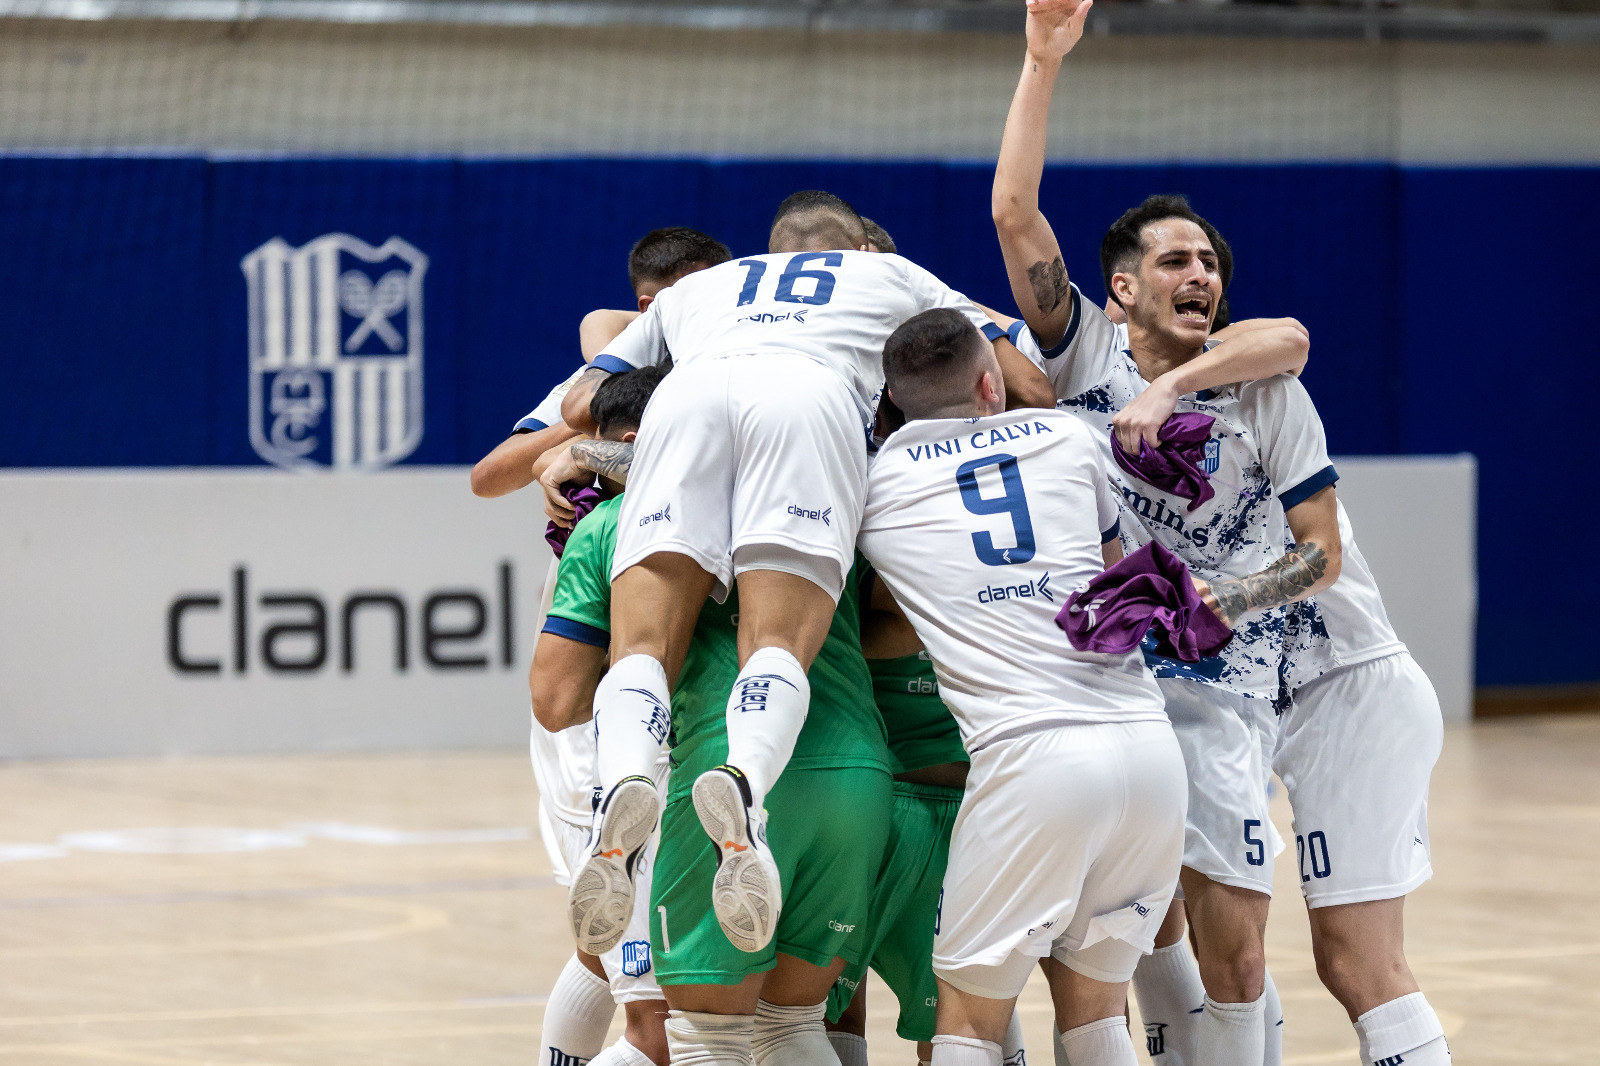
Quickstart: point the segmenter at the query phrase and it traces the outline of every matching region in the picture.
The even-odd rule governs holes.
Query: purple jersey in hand
[[[599,503],[603,500],[601,493],[593,486],[577,486],[571,482],[562,486],[562,494],[575,508],[573,527]],[[558,559],[563,553],[565,545],[571,534],[572,527],[563,527],[550,520],[545,531],[545,539]]]
[[[1155,637],[1154,654],[1191,663],[1217,653],[1231,641],[1233,632],[1200,599],[1185,563],[1154,541],[1125,558],[1090,581],[1086,588],[1070,595],[1055,620],[1077,650],[1122,655],[1139,646],[1147,632]]]
[[[1157,488],[1191,500],[1187,510],[1192,511],[1213,497],[1214,491],[1204,470],[1205,450],[1215,419],[1211,416],[1195,413],[1178,413],[1169,417],[1158,432],[1160,444],[1153,449],[1146,440],[1140,439],[1138,456],[1132,456],[1124,449],[1113,430],[1111,434],[1111,447],[1116,462],[1123,470]]]

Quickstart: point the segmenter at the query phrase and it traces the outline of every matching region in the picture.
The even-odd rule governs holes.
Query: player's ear
[[[1126,308],[1136,302],[1136,290],[1134,277],[1126,272],[1112,273],[1111,280],[1112,295],[1118,303],[1122,305],[1126,314]]]
[[[630,444],[633,443],[637,436],[637,431],[629,431],[624,433],[621,439],[622,443]]]
[[[645,312],[655,299],[655,295],[640,295],[637,299],[638,309],[640,313]]]

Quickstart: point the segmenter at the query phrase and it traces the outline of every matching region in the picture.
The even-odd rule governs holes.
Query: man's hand
[[[1180,394],[1164,374],[1154,381],[1137,397],[1114,416],[1112,423],[1113,431],[1124,450],[1134,456],[1139,454],[1141,441],[1148,442],[1153,449],[1159,445],[1159,430],[1173,414]]]
[[[1027,8],[1026,35],[1028,52],[1035,60],[1058,61],[1071,51],[1082,35],[1087,15],[1093,5],[1093,0],[1028,0]]]
[[[535,473],[545,497],[545,514],[561,528],[571,528],[575,523],[575,507],[561,494],[563,484],[582,480],[587,472],[577,464],[573,454],[573,447],[581,442],[581,438],[544,453],[534,465]]]
[[[1243,589],[1238,582],[1223,582],[1214,587],[1205,580],[1191,575],[1195,587],[1202,601],[1230,629],[1235,628],[1235,620],[1248,609]]]

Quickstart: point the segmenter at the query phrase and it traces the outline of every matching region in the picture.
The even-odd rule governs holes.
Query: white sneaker
[[[655,783],[648,777],[636,776],[623,779],[613,788],[596,813],[590,854],[572,875],[569,897],[569,914],[578,950],[597,956],[607,952],[623,938],[633,912],[635,863],[658,823],[660,803]]]
[[[700,822],[716,848],[718,868],[713,881],[713,907],[721,927],[731,943],[742,951],[753,953],[763,950],[773,939],[781,907],[780,873],[765,840],[766,812],[752,810],[752,798],[745,775],[732,766],[724,765],[702,773],[693,786],[693,802]]]

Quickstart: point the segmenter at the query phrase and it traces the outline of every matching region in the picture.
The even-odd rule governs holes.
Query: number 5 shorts
[[[1309,908],[1397,898],[1408,894],[1432,876],[1426,810],[1429,779],[1442,745],[1442,719],[1437,697],[1427,677],[1406,651],[1338,668],[1298,689],[1280,722],[1274,766],[1286,787],[1294,815],[1299,880]]]
[[[1271,895],[1276,842],[1271,826],[1267,789],[1269,771],[1264,761],[1261,711],[1271,720],[1270,701],[1234,693],[1220,686],[1187,680],[1158,678],[1168,716],[1182,752],[1188,779],[1188,809],[1182,864],[1213,881]]]
[[[1038,959],[1049,955],[1090,979],[1116,984],[1129,979],[1141,955],[1148,952],[1175,888],[1182,851],[1185,792],[1183,760],[1169,725],[1162,721],[1051,726],[1003,737],[974,752],[965,797],[953,830],[933,958],[934,973],[964,993],[1004,1000],[1019,995]]]
[[[696,359],[680,365],[667,375],[648,404],[635,443],[635,456],[620,517],[612,578],[658,551],[688,555],[717,580],[716,599],[723,600],[735,574],[750,569],[778,569],[812,579],[838,599],[851,564],[865,497],[866,463],[864,422],[851,388],[840,374],[802,354],[777,349]]]

